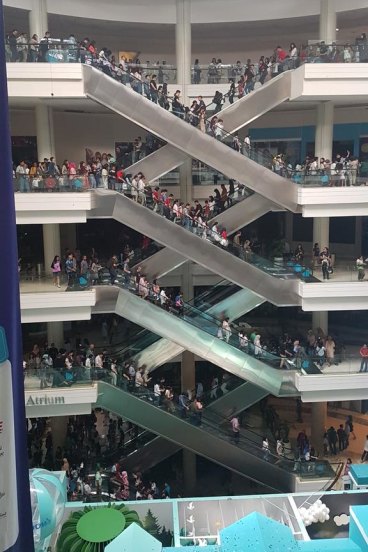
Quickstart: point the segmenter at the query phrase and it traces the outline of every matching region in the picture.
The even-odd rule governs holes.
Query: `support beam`
[[[315,154],[319,159],[323,158],[332,161],[333,132],[334,112],[334,106],[333,102],[322,102],[318,104],[317,109],[315,141]],[[329,217],[321,217],[319,218],[314,218],[313,227],[313,242],[319,244],[321,250],[325,247],[329,247]]]
[[[57,255],[61,256],[60,243],[60,229],[59,224],[43,224],[43,236],[44,256],[45,274],[47,277],[51,276],[51,264],[55,256]]]
[[[77,248],[77,227],[75,223],[68,224],[62,224],[60,228],[61,251],[60,251],[62,256],[64,256],[66,250],[74,252]]]
[[[321,0],[320,10],[319,31],[319,39],[327,44],[331,44],[332,42],[336,41],[336,26],[337,22],[336,17],[335,0]]]
[[[47,0],[31,0],[31,9],[29,13],[29,20],[30,38],[35,34],[37,35],[39,39],[42,39],[48,29]]]
[[[330,101],[325,102],[321,102],[317,105],[315,141],[315,155],[320,158],[323,157],[331,161],[332,156],[333,136],[334,110],[334,104]]]
[[[328,311],[315,311],[312,315],[312,326],[314,331],[321,329],[326,336],[328,335]]]
[[[318,243],[321,251],[325,247],[329,247],[329,217],[315,217],[313,220],[313,243]]]
[[[192,203],[193,199],[192,193],[193,191],[192,163],[192,158],[188,158],[179,168],[179,175],[180,195],[180,199],[185,203]]]
[[[55,322],[47,322],[47,340],[48,344],[54,343],[58,349],[64,346],[64,327],[62,321],[57,321]]]
[[[326,402],[322,403],[311,403],[311,444],[315,449],[316,453],[320,455],[323,454],[323,436],[325,432],[326,428],[327,416],[327,403]]]
[[[53,115],[52,108],[40,103],[35,109],[37,141],[38,160],[43,161],[44,158],[48,158],[55,156],[54,130],[53,121]]]
[[[191,82],[191,0],[176,0],[176,25],[175,29],[176,45],[177,80],[178,83],[181,87],[183,101],[187,106],[189,101],[188,99],[187,87]]]
[[[50,418],[50,425],[52,433],[53,443],[53,451],[55,456],[56,449],[60,446],[63,449],[65,442],[67,432],[68,416],[58,416]],[[59,467],[55,468],[59,470]]]

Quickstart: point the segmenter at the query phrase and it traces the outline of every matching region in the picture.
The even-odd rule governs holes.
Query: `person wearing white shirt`
[[[102,186],[104,189],[108,189],[108,170],[106,165],[104,165],[102,169],[101,176],[102,174]]]
[[[225,338],[226,343],[228,343],[231,336],[231,328],[229,322],[229,318],[225,318],[222,323],[222,328],[224,332]]]
[[[251,145],[249,133],[244,139],[244,141],[243,154],[249,157]]]
[[[265,460],[268,460],[269,454],[269,443],[267,437],[264,437],[263,439],[262,446],[263,456]]]
[[[102,354],[98,354],[95,358],[95,367],[99,369],[102,369],[103,367],[103,356]]]
[[[154,401],[157,406],[159,406],[161,401],[161,388],[159,383],[157,381],[154,385],[153,391],[154,393]]]
[[[215,137],[217,140],[221,140],[223,139],[225,134],[224,131],[224,126],[222,118],[221,120],[220,118],[215,126]]]
[[[134,364],[130,364],[128,370],[129,377],[133,379],[134,378],[135,380],[136,371],[133,365]]]
[[[26,163],[22,160],[17,167],[16,170],[16,175],[18,183],[18,187],[20,192],[29,192],[29,184],[26,171],[27,167]]]
[[[232,428],[234,443],[237,444],[239,443],[240,431],[240,427],[239,418],[236,416],[234,416],[231,420],[231,424]]]
[[[159,299],[160,297],[160,301],[161,307],[165,308],[167,304],[168,300],[168,297],[164,289],[161,289]]]
[[[145,205],[146,201],[145,194],[145,187],[146,183],[145,182],[145,178],[143,174],[141,173],[140,172],[140,177],[138,181],[138,202],[139,202],[143,205]]]
[[[92,355],[90,355],[86,358],[85,363],[85,375],[87,380],[90,380],[91,378],[91,371],[92,365],[91,358],[92,360]]]

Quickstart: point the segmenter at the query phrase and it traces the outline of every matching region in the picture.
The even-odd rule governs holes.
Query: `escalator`
[[[290,97],[291,89],[291,71],[283,73],[265,84],[260,88],[225,108],[216,114],[218,118],[222,118],[224,122],[224,126],[230,133],[235,132],[247,125],[285,101]],[[183,152],[171,145],[167,144],[149,156],[137,162],[127,169],[127,172],[135,173],[142,171],[146,176],[149,181],[155,180],[170,171],[184,163],[188,158],[187,154]]]
[[[236,285],[215,285],[211,290],[192,300],[188,303],[195,307],[198,311],[206,313],[215,318],[227,316],[232,322],[262,304],[264,299],[253,293],[248,290],[239,290]],[[134,357],[140,365],[146,365],[150,367],[150,372],[162,365],[181,355],[185,349],[179,345],[167,339],[160,338],[147,331],[141,333],[139,340],[132,343],[129,347],[129,357]]]
[[[271,210],[279,210],[276,206],[258,194],[254,194],[251,190],[242,189],[237,191],[228,198],[232,205],[224,211],[210,219],[211,223],[215,222],[226,228],[229,236],[233,234],[241,228],[264,215]],[[184,264],[187,260],[180,252],[160,246],[156,243],[150,256],[146,250],[137,251],[136,257],[132,260],[132,265],[142,267],[144,273],[151,278],[155,278],[162,277]],[[106,218],[114,216],[114,210],[117,192],[97,190],[93,197],[93,201],[92,210],[90,216],[93,218]],[[124,221],[119,219],[119,221],[124,223]]]
[[[125,172],[134,175],[141,171],[146,177],[148,183],[158,179],[182,164],[188,159],[187,154],[169,144],[167,144],[156,151],[141,159],[125,169]]]
[[[140,430],[136,436],[132,435],[129,439],[124,441],[124,445],[119,447],[101,458],[102,465],[108,468],[118,462],[128,471],[137,471],[145,472],[172,455],[181,450],[181,446],[168,440],[161,436],[146,430]],[[205,406],[208,417],[219,416],[229,420],[231,416],[251,407],[255,403],[262,399],[267,393],[246,382],[242,383],[234,378],[228,382],[224,388],[224,384],[216,390],[215,395],[210,392],[203,395],[202,400]],[[222,396],[215,398],[217,393]]]
[[[169,312],[147,300],[142,299],[126,289],[120,288],[116,300],[115,313],[148,330],[192,352],[201,358],[209,361],[230,373],[259,387],[276,396],[296,395],[297,392],[293,384],[294,376],[294,370],[279,369],[280,359],[277,355],[265,349],[257,351],[258,355],[248,354],[240,348],[238,336],[235,332],[228,336],[228,341],[217,337],[219,321],[189,304],[185,304],[183,315],[179,316],[173,312]],[[104,293],[105,288],[96,288],[97,293]],[[147,366],[152,366],[150,360]]]
[[[240,201],[234,202],[234,205],[212,219],[226,228],[229,236],[235,233],[235,232],[266,214],[271,210],[275,210],[275,206],[266,199],[258,194],[252,194],[244,198],[242,197]],[[166,274],[185,263],[188,260],[179,253],[166,248],[164,248],[157,253],[141,262],[138,263],[144,272],[149,278],[160,277]]]
[[[113,215],[114,219],[166,246],[177,254],[193,261],[225,279],[238,285],[243,288],[249,289],[278,306],[295,306],[301,303],[299,292],[299,283],[302,272],[297,273],[292,267],[283,267],[254,255],[248,261],[241,258],[241,253],[232,247],[224,248],[216,245],[209,239],[205,239],[197,233],[197,229],[189,227],[186,231],[184,226],[176,224],[167,219],[120,194],[116,194]],[[105,192],[98,190],[95,195],[105,196]],[[215,235],[218,244],[219,236]]]
[[[84,90],[86,95],[92,99],[137,124],[168,143],[192,157],[201,161],[231,178],[240,182],[272,202],[294,212],[299,212],[298,205],[298,187],[295,183],[280,176],[270,170],[270,157],[264,158],[259,151],[254,160],[242,155],[219,140],[199,131],[177,117],[173,120],[173,115],[154,103],[95,69],[89,66],[83,66]],[[232,140],[231,134],[227,139]]]
[[[177,411],[170,413],[155,405],[149,392],[138,395],[131,394],[104,382],[99,382],[97,406],[113,412],[163,437],[177,445],[183,447],[244,476],[248,477],[274,490],[284,492],[295,492],[296,477],[310,481],[310,485],[315,481],[315,490],[320,489],[326,482],[334,477],[334,472],[330,464],[326,461],[305,464],[274,455],[273,453],[262,450],[262,437],[248,430],[242,430],[238,446],[230,440],[228,422],[212,414],[208,416],[204,413],[201,420],[195,415],[190,420],[179,417]]]
[[[291,87],[292,71],[286,71],[266,83],[256,90],[227,106],[215,115],[224,120],[224,127],[230,132],[235,132],[276,107],[290,98],[291,94]]]

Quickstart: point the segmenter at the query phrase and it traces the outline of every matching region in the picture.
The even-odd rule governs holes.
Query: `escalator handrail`
[[[263,158],[265,164],[259,163],[267,168],[271,168],[273,163],[273,157],[269,152],[268,154],[263,151],[256,151],[259,149],[253,146],[252,145],[252,150],[256,152],[257,159]],[[123,72],[130,82],[132,81],[137,83],[137,85],[142,87],[142,91],[140,94],[144,99],[150,102],[152,101],[145,97],[143,90],[144,84],[142,80],[136,78],[132,73],[122,70],[122,74]],[[236,136],[238,136],[237,131],[232,133],[223,128],[221,132],[225,136],[233,141]],[[112,78],[115,82],[119,82],[119,81],[112,76],[103,71],[99,65],[95,63],[92,67],[100,71],[105,75],[110,78]],[[205,117],[204,119],[206,127],[210,126],[214,115],[210,117]],[[185,113],[185,107],[182,103],[182,109],[181,113]],[[135,93],[139,93],[132,86],[131,88]],[[123,87],[127,85],[120,81]],[[183,117],[178,116],[177,118],[184,120]],[[174,115],[173,111],[167,111],[170,113]],[[206,135],[213,136],[211,135],[206,131]],[[199,116],[195,115],[196,119]],[[220,140],[225,143],[223,139]],[[214,140],[216,138],[213,135]]]
[[[292,470],[286,470],[290,473],[303,477],[301,467],[303,463],[300,459],[291,460],[283,456],[276,455],[268,448],[267,459],[270,458],[276,462],[272,464],[281,469],[286,469],[277,462],[285,462],[290,466],[292,466]],[[239,443],[247,442],[254,451],[245,449],[248,453],[254,454],[256,450],[256,457],[262,457],[266,460],[265,456],[266,452],[262,447],[259,442],[257,444],[241,434]],[[208,420],[205,420],[205,424],[215,431],[215,434],[223,438],[228,442],[229,433],[223,430],[221,431],[218,426],[208,423]],[[160,408],[155,405],[154,394],[145,388],[144,390],[144,394],[149,396],[149,403],[152,407]],[[318,464],[332,465],[326,460],[319,460]],[[177,414],[164,411],[169,416],[174,416],[178,418]],[[140,400],[145,400],[145,396],[133,395]],[[191,422],[184,418],[180,418],[183,422],[189,423]],[[123,393],[127,393],[129,392],[119,389]],[[111,385],[108,381],[106,385]]]
[[[252,251],[247,251],[244,245],[239,245],[222,236],[217,229],[213,226],[218,224],[215,219],[212,225],[207,224],[216,218],[217,214],[207,221],[204,221],[201,217],[201,222],[195,217],[183,214],[180,218],[185,221],[188,221],[189,225],[197,224],[197,227],[202,227],[202,231],[206,233],[206,238],[210,243],[219,247],[225,252],[240,259],[249,264],[257,266],[263,272],[267,267],[271,270],[277,270],[281,278],[286,275],[290,275],[290,270],[288,271],[283,265],[282,267],[271,261],[256,254]],[[313,275],[313,267],[305,265],[297,261],[294,266],[295,270],[298,266],[298,272],[293,271],[291,275],[293,279],[304,279],[303,273],[308,272],[309,276]],[[154,205],[150,207],[150,201],[147,202],[147,193],[139,189],[129,181],[129,186],[135,190],[138,198],[144,196],[145,202],[145,207],[154,213],[167,219],[164,214],[161,215],[154,210]],[[121,194],[128,197],[126,193],[117,191]],[[241,201],[245,199],[250,196],[245,196]],[[186,229],[185,223],[182,228]],[[248,255],[252,260],[247,259]],[[272,277],[279,277],[273,274]],[[237,253],[235,256],[233,250]],[[171,220],[174,225],[176,223]],[[220,222],[219,226],[222,226]]]

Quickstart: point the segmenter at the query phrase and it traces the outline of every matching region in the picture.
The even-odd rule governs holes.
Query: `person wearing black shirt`
[[[11,33],[8,38],[8,42],[11,54],[11,62],[15,62],[18,61],[19,56],[18,55],[17,42],[18,32],[15,28]]]
[[[172,112],[175,116],[179,117],[183,117],[184,109],[184,107],[180,100],[180,92],[181,91],[177,90],[174,95],[172,102]]]
[[[42,38],[39,45],[39,49],[40,61],[42,62],[46,62],[46,56],[48,51],[50,47],[50,32],[46,31],[44,38]]]

